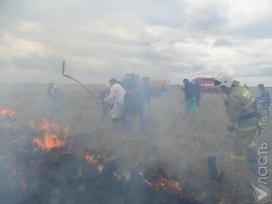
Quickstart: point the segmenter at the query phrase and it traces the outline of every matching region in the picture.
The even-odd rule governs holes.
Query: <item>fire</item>
[[[88,153],[87,153],[85,157],[85,158],[87,161],[88,162],[96,166],[99,171],[102,172],[103,168],[104,168],[103,165],[98,162],[98,158],[101,156],[99,154],[97,157],[93,156]]]
[[[1,109],[0,107],[0,117],[8,117],[13,118],[15,113],[14,112],[13,110],[5,109]]]
[[[96,164],[96,159],[95,161],[94,156],[87,154],[85,157],[85,158],[89,163],[93,163]]]
[[[35,138],[33,139],[33,143],[37,145],[40,148],[44,150],[49,151],[54,148],[58,148],[64,145],[64,141],[57,138],[57,136],[53,134],[48,133],[46,134],[45,135],[44,139]]]
[[[43,118],[40,124],[39,125],[38,130],[41,131],[55,131],[59,133],[60,131],[60,126],[57,124],[51,123],[44,118]]]
[[[64,140],[58,138],[58,135],[60,135],[62,131],[64,134],[68,134],[69,130],[69,126],[66,125],[63,129],[64,129],[63,132],[61,126],[57,124],[51,123],[44,118],[43,117],[37,129],[40,134],[43,135],[43,138],[35,138],[33,139],[33,143],[43,150],[49,151],[54,148],[58,148],[64,145]],[[33,126],[35,124],[31,121],[30,120],[29,125]]]
[[[4,109],[0,108],[0,117],[8,117],[13,118],[15,114],[15,112],[11,109]],[[17,105],[18,107],[18,105],[20,101],[18,100],[12,104],[12,108],[15,108]]]
[[[181,190],[181,189],[178,182],[172,180],[168,180],[160,175],[158,179],[158,181],[156,185],[154,186],[159,189],[162,188],[166,188],[172,191],[180,192]]]
[[[166,179],[166,178],[161,175],[158,176],[158,179],[156,183],[152,183],[146,180],[143,176],[142,174],[143,180],[147,185],[152,186],[156,188],[156,190],[165,189],[176,192],[176,193],[180,193],[181,191],[181,189],[178,182],[171,180]]]

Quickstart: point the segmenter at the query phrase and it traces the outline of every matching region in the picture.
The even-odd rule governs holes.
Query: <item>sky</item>
[[[111,77],[121,80],[126,73],[134,73],[144,77],[156,77],[169,79],[171,84],[181,84],[184,78],[192,79],[196,77],[205,76],[215,77],[221,73],[229,73],[235,79],[252,87],[262,82],[267,86],[272,86],[272,0],[266,0],[134,0],[41,0],[0,0],[0,7],[0,83],[74,83],[73,81],[62,76],[62,64],[65,60],[65,73],[85,84],[106,84]]]

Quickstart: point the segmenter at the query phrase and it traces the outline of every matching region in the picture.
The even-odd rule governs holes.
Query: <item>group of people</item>
[[[260,121],[267,121],[267,116],[270,115],[269,110],[268,110],[271,103],[271,98],[269,92],[265,89],[264,84],[259,84],[258,86],[260,93],[260,97],[254,97],[250,92],[247,85],[242,86],[239,81],[234,80],[229,74],[220,74],[215,79],[214,86],[221,86],[221,90],[228,96],[225,104],[227,107],[228,122],[227,127],[227,131],[232,133],[235,132],[235,135],[229,157],[235,161],[241,162],[246,161],[250,169],[256,173],[258,170],[258,160],[259,158],[254,138],[257,132],[261,133],[261,125]],[[191,110],[195,118],[199,118],[199,114],[197,108],[199,105],[199,101],[201,97],[201,84],[197,81],[194,83],[188,81],[188,79],[184,79],[183,82],[184,86],[182,87],[185,97],[185,108],[187,113]]]
[[[258,86],[260,93],[260,97],[254,97],[251,93],[246,85],[242,86],[239,81],[234,80],[229,74],[220,74],[215,79],[214,86],[220,86],[222,91],[227,95],[227,102],[226,100],[228,122],[226,126],[227,131],[232,133],[235,132],[235,136],[230,151],[230,158],[238,162],[242,162],[249,165],[249,168],[256,173],[258,171],[259,157],[254,138],[257,133],[260,132],[261,125],[259,121],[267,121],[267,116],[270,115],[269,111],[269,107],[271,103],[271,98],[269,93],[265,88],[264,84],[259,84]],[[145,107],[146,103],[150,108],[150,102],[152,91],[147,82],[144,85],[142,91],[138,90],[133,84],[129,84],[124,88],[118,84],[116,79],[112,78],[100,93],[98,104],[102,106],[102,111],[101,124],[104,125],[107,117],[108,110],[110,110],[111,116],[111,124],[113,131],[117,131],[119,123],[122,123],[126,134],[130,135],[131,133],[132,119],[138,115],[141,122],[141,133],[145,135],[148,133],[145,116]],[[201,97],[201,91],[202,87],[199,81],[191,82],[187,79],[183,80],[184,86],[182,89],[184,92],[186,104],[185,103],[186,113],[188,113],[191,109],[195,118],[199,118],[198,108]],[[55,93],[58,88],[52,82],[46,91],[56,100]],[[63,100],[59,100],[58,102],[63,102]]]
[[[263,84],[259,84],[260,96],[255,98],[249,91],[247,86],[243,86],[237,81],[227,74],[221,74],[215,78],[214,86],[221,86],[222,91],[227,94],[228,98],[226,103],[228,116],[227,132],[237,132],[230,152],[230,158],[239,161],[247,161],[251,168],[255,169],[258,162],[258,156],[254,137],[260,127],[259,120],[262,115],[269,114],[268,109],[271,103],[270,93],[265,88]],[[132,118],[137,115],[140,117],[141,125],[141,131],[143,134],[147,134],[147,129],[144,108],[146,103],[150,104],[151,92],[147,84],[145,84],[144,92],[138,91],[133,84],[129,84],[124,89],[118,84],[116,79],[112,79],[108,81],[110,84],[105,86],[105,89],[100,93],[99,102],[103,106],[101,124],[104,124],[107,114],[109,108],[111,111],[111,122],[113,130],[116,131],[118,123],[123,123],[125,131],[129,135],[131,132]],[[184,85],[183,89],[186,103],[185,106],[187,114],[191,109],[196,119],[200,117],[197,109],[201,95],[201,85],[199,81],[195,81],[194,84],[187,79],[183,80]],[[259,102],[259,108],[257,102]]]
[[[109,84],[106,84],[104,90],[100,94],[98,104],[102,105],[102,116],[100,121],[103,126],[107,117],[108,109],[110,109],[111,117],[111,123],[113,131],[117,131],[119,123],[122,123],[126,134],[131,135],[131,130],[132,120],[137,114],[140,118],[141,124],[141,133],[147,136],[147,129],[145,115],[145,105],[150,106],[151,93],[151,89],[148,84],[148,82],[145,83],[142,91],[137,89],[134,84],[129,84],[124,88],[118,84],[116,79],[109,79]]]

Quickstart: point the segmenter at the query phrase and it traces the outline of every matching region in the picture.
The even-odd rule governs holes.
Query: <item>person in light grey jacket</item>
[[[109,104],[113,104],[113,108],[111,111],[111,121],[113,130],[116,131],[117,129],[117,124],[119,120],[119,119],[125,123],[125,117],[124,100],[125,90],[118,84],[116,79],[113,78],[109,80],[110,86],[111,86],[109,95],[103,101]]]

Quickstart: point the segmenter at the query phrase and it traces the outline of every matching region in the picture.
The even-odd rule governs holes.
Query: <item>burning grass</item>
[[[13,103],[11,105],[12,108],[6,108],[8,109],[0,108],[0,119],[3,118],[7,117],[9,118],[13,118],[15,114],[14,108],[16,108],[16,105],[17,107],[20,101],[18,100]]]
[[[2,117],[8,117],[13,118],[15,113],[14,112],[13,110],[5,109],[1,109],[0,107],[0,117],[4,118]]]
[[[50,148],[38,145],[38,149],[35,148],[36,144],[32,144],[32,138],[39,133],[32,129],[26,127],[24,132],[19,134],[10,129],[0,128],[0,135],[6,134],[6,137],[1,139],[1,145],[0,154],[2,155],[0,163],[5,165],[0,166],[0,176],[2,183],[0,189],[1,203],[83,203],[106,203],[113,202],[117,204],[128,203],[148,203],[152,202],[159,203],[183,203],[194,204],[198,202],[192,200],[184,197],[178,183],[167,178],[162,175],[154,175],[149,171],[142,172],[132,171],[126,171],[124,165],[120,165],[120,158],[107,161],[94,151],[89,150],[80,137],[72,139],[66,138],[61,146],[50,146]],[[13,156],[5,153],[9,151],[13,151]],[[19,136],[23,133],[24,137]],[[13,144],[14,139],[17,143]],[[59,142],[54,141],[56,145]]]
[[[244,175],[237,176],[235,171],[228,172],[221,183],[213,181],[209,177],[207,165],[207,157],[212,155],[216,156],[220,168],[225,160],[229,141],[226,130],[226,115],[224,106],[220,95],[203,95],[200,106],[201,119],[197,120],[190,116],[186,118],[183,111],[184,105],[183,96],[178,87],[172,89],[170,93],[165,94],[160,98],[153,98],[151,110],[147,110],[147,122],[150,135],[146,137],[139,134],[139,119],[134,119],[133,124],[133,136],[129,138],[121,133],[113,134],[109,128],[103,128],[93,134],[88,134],[99,128],[100,109],[80,109],[67,105],[92,106],[96,101],[77,85],[64,85],[63,89],[65,93],[66,105],[62,106],[52,104],[46,96],[46,86],[39,86],[35,87],[29,85],[24,91],[21,86],[18,92],[15,88],[11,99],[3,98],[3,107],[11,107],[9,104],[16,100],[13,96],[19,96],[20,102],[15,111],[16,123],[13,119],[10,126],[1,130],[1,141],[0,162],[2,167],[0,175],[7,188],[0,187],[1,197],[8,199],[17,193],[24,196],[20,203],[27,203],[31,201],[38,203],[110,203],[118,199],[117,203],[195,203],[249,203],[253,193],[252,187],[241,182],[248,178]],[[265,133],[260,137],[256,137],[256,144],[269,141],[270,134]],[[88,87],[98,94],[100,88],[92,85]],[[272,161],[270,149],[267,158]],[[253,90],[253,94],[257,95],[257,90]],[[228,169],[233,168],[228,162]],[[26,192],[32,192],[31,196]],[[268,168],[272,169],[271,163]]]
[[[66,137],[69,131],[69,126],[66,125],[64,128],[62,128],[57,124],[51,123],[47,120],[44,118],[43,117],[39,125],[38,126],[38,130],[37,134],[42,136],[39,138],[35,137],[33,140],[33,143],[40,148],[44,150],[49,151],[54,148],[58,148],[64,145],[64,143],[65,143],[63,139],[58,138],[58,135],[65,134]],[[33,124],[34,123],[30,122],[30,126],[33,126]]]

